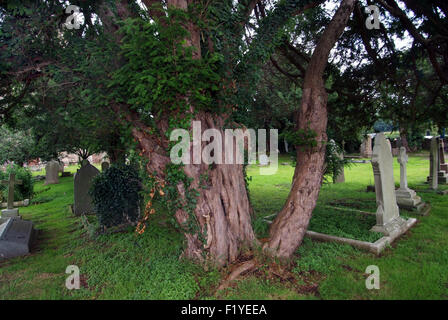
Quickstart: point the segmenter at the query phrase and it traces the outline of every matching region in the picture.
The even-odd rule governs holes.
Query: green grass
[[[247,275],[222,292],[216,293],[216,289],[225,272],[210,268],[206,269],[179,258],[183,245],[183,238],[170,223],[162,208],[152,219],[147,230],[142,236],[136,237],[131,228],[126,232],[99,236],[91,239],[79,220],[71,215],[68,207],[73,201],[73,177],[61,178],[58,185],[45,186],[40,181],[35,187],[36,194],[31,206],[19,209],[24,219],[32,220],[41,232],[33,254],[0,263],[0,299],[236,299],[448,299],[448,197],[429,192],[425,183],[429,165],[427,157],[410,157],[408,173],[410,187],[414,188],[424,200],[431,203],[432,211],[428,217],[418,217],[419,223],[378,257],[346,245],[313,241],[306,238],[298,250],[291,268],[278,276],[273,276],[268,263],[252,274]],[[346,169],[346,184],[324,184],[310,224],[312,230],[374,242],[378,235],[367,231],[374,223],[374,216],[362,215],[358,211],[376,212],[375,194],[366,192],[366,186],[374,184],[371,164],[356,164]],[[263,218],[280,211],[289,191],[293,170],[290,165],[281,165],[275,176],[259,176],[259,167],[251,166],[247,171],[252,178],[250,185],[250,195],[256,214],[253,224],[258,237],[267,237],[269,226]],[[365,288],[365,268],[370,265],[378,265],[381,273],[381,289],[370,291]],[[67,265],[76,265],[80,268],[82,289],[69,291],[65,288],[66,270]],[[395,180],[399,182],[399,167],[395,160]],[[278,163],[288,162],[288,158],[282,157]],[[406,216],[416,217],[412,213],[402,212]],[[74,172],[78,167],[74,166],[68,170]]]

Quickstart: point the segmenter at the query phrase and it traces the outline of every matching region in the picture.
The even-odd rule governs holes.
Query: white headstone
[[[438,146],[437,139],[436,137],[432,137],[431,141],[430,154],[430,173],[428,179],[430,189],[437,190],[438,188],[438,174],[439,150]]]
[[[404,208],[410,210],[414,209],[419,209],[422,202],[420,197],[416,193],[416,192],[408,187],[407,176],[407,168],[408,158],[405,147],[401,147],[397,160],[400,165],[400,188],[396,191],[397,203],[400,208]]]
[[[267,155],[263,154],[259,156],[259,162],[260,166],[267,166],[269,163],[269,159]]]
[[[372,157],[372,165],[374,174],[377,209],[376,216],[376,225],[370,230],[376,232],[381,232],[385,235],[388,236],[402,232],[406,227],[406,221],[400,217],[395,192],[395,185],[393,173],[393,158],[390,147],[383,133],[378,133],[375,138],[375,144]]]

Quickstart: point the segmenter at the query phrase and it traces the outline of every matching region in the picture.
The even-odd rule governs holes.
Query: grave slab
[[[12,258],[25,255],[29,253],[33,242],[35,238],[35,231],[33,227],[33,223],[29,221],[25,221],[17,218],[8,218],[7,221],[0,226],[0,260]]]

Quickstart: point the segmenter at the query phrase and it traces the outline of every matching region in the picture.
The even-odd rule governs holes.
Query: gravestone
[[[438,183],[441,184],[447,184],[448,182],[448,175],[446,171],[444,169],[446,166],[444,156],[444,145],[443,138],[439,137],[441,138],[438,138],[438,149],[439,153],[438,162]]]
[[[380,232],[387,236],[393,236],[404,232],[407,228],[407,221],[400,217],[395,192],[395,185],[393,173],[393,158],[390,147],[383,133],[378,133],[375,138],[375,144],[372,157],[372,165],[374,174],[377,209],[376,216],[376,225],[370,230],[374,232]]]
[[[20,219],[16,217],[17,218],[8,218],[6,222],[0,225],[0,260],[21,256],[25,255],[29,253],[36,234],[33,228],[33,223],[29,221],[25,221]]]
[[[372,154],[372,139],[370,135],[366,135],[368,136],[366,137],[361,145],[360,153],[362,158],[371,158]]]
[[[90,187],[92,182],[93,178],[101,172],[98,169],[89,163],[88,160],[84,160],[80,169],[78,169],[75,175],[74,180],[74,203],[73,210],[74,214],[78,216],[82,214],[89,214],[94,212],[93,205],[91,198],[88,193]]]
[[[443,172],[448,173],[448,163],[445,162],[444,145],[444,141],[441,137],[439,140],[439,155],[440,167],[440,171],[445,171]]]
[[[60,164],[56,161],[52,161],[48,162],[45,168],[46,173],[45,180],[45,185],[54,184],[58,184],[59,182],[59,178]]]
[[[10,217],[17,217],[19,216],[19,212],[17,208],[14,208],[14,187],[16,184],[18,185],[22,184],[22,180],[16,180],[15,177],[15,173],[10,173],[9,176],[9,180],[2,180],[1,183],[5,185],[8,185],[8,192],[7,209],[1,211],[1,218],[2,220],[6,219]]]
[[[102,162],[101,165],[101,171],[103,172],[107,170],[110,166],[109,162]]]
[[[394,157],[398,157],[400,153],[400,149],[398,148],[392,148],[392,154]]]
[[[429,212],[429,206],[426,205],[416,193],[413,189],[408,188],[407,175],[407,168],[408,158],[405,147],[401,147],[397,160],[400,165],[400,188],[396,192],[397,203],[399,207],[410,211],[417,210],[420,214],[425,215]]]
[[[439,154],[438,156],[439,151],[438,146],[437,139],[438,138],[434,137],[431,139],[430,154],[430,173],[427,179],[429,183],[430,189],[435,190],[437,190],[438,186],[438,164]]]
[[[268,166],[269,164],[269,159],[267,155],[262,154],[262,155],[259,156],[259,166]]]

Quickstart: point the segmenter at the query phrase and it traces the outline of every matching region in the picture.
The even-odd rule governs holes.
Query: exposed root
[[[221,284],[216,291],[220,291],[226,288],[230,285],[232,281],[236,280],[240,275],[244,273],[252,270],[255,269],[256,264],[255,260],[251,259],[253,260],[246,261],[242,263],[230,273],[230,274]]]

